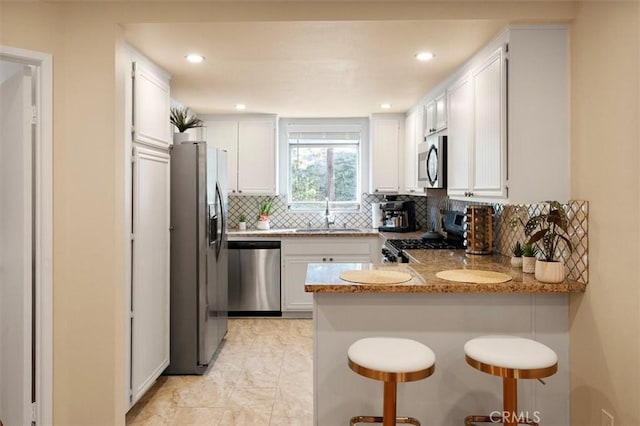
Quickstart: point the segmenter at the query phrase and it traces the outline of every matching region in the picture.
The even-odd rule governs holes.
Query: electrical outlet
[[[609,413],[606,410],[602,409],[601,412],[601,426],[614,426],[614,416]]]

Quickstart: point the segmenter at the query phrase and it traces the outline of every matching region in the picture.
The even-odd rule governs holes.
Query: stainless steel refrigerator
[[[205,372],[227,331],[228,295],[227,211],[226,152],[209,145],[205,142],[186,142],[173,146],[171,153],[171,234],[170,311],[171,315],[170,340],[170,363],[165,374],[201,374]]]

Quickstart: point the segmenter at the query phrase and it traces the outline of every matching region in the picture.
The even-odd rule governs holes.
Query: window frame
[[[280,135],[280,157],[282,166],[280,170],[281,188],[286,188],[287,209],[293,213],[317,213],[325,210],[325,202],[317,202],[319,208],[294,208],[295,204],[300,202],[293,202],[290,191],[291,150],[289,140],[289,132],[358,132],[360,137],[357,143],[358,161],[356,199],[352,202],[343,202],[329,201],[329,208],[342,213],[360,212],[362,208],[362,192],[366,182],[364,178],[368,172],[369,118],[309,118],[305,119],[281,118],[279,127]],[[336,209],[336,205],[344,203],[355,204],[353,209]],[[314,145],[321,146],[329,146],[354,145],[349,143],[341,144],[304,144],[308,146]],[[315,203],[311,201],[307,203]]]

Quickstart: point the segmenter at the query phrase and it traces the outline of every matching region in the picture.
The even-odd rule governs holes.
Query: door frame
[[[36,254],[35,282],[36,298],[35,302],[36,380],[36,414],[37,424],[53,424],[52,411],[53,364],[52,359],[53,324],[52,264],[53,260],[52,189],[53,176],[52,172],[53,108],[53,90],[52,67],[53,57],[49,54],[0,45],[0,59],[32,66],[37,70],[34,75],[37,123],[36,123],[34,176],[35,192],[35,222],[36,240],[34,250]]]

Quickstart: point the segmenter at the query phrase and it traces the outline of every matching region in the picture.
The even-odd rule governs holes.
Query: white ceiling
[[[171,88],[172,97],[200,114],[234,112],[233,108],[236,103],[246,103],[248,113],[274,113],[284,117],[334,117],[365,116],[380,111],[380,102],[392,103],[391,112],[405,112],[440,81],[507,25],[503,20],[435,20],[429,21],[255,22],[236,22],[181,24],[130,24],[125,27],[127,41],[172,75]],[[206,56],[205,63],[197,65],[187,63],[183,57],[192,51]],[[415,60],[414,55],[423,50],[433,51],[437,57],[423,64]]]

